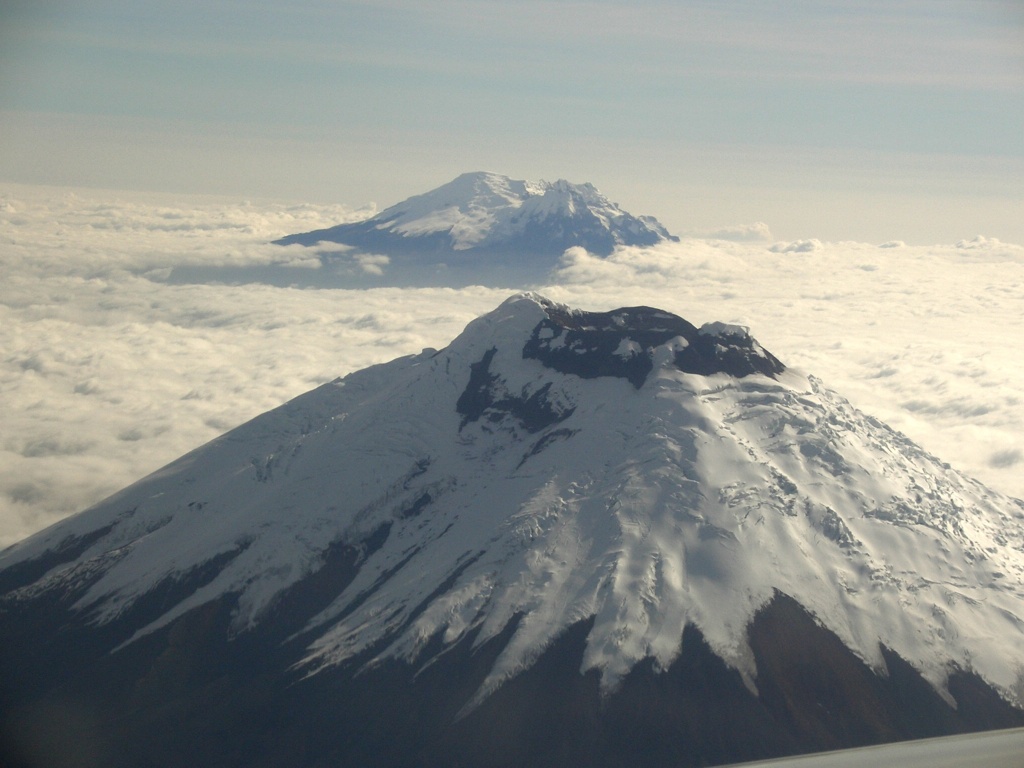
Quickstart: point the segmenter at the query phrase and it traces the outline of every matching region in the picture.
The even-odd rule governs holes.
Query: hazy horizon
[[[0,9],[0,180],[29,184],[237,196],[329,204],[386,206],[443,183],[463,171],[488,170],[515,178],[590,181],[629,211],[656,216],[676,233],[710,231],[739,223],[766,222],[779,238],[934,244],[981,236],[1024,243],[1024,131],[1024,7],[1012,0],[794,3],[770,2],[530,0],[510,6],[490,0],[266,3],[159,3],[153,0],[41,5],[20,0]]]

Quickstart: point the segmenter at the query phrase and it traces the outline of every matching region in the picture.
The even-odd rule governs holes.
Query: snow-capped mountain
[[[589,183],[575,184],[562,180],[552,183],[515,180],[490,172],[466,173],[434,190],[405,200],[364,221],[283,237],[276,244],[313,246],[323,243],[343,244],[358,253],[385,256],[387,263],[373,262],[378,279],[466,281],[476,277],[532,275],[537,280],[552,268],[565,250],[576,245],[603,257],[622,245],[652,245],[663,240],[676,240],[655,218],[626,213]],[[325,261],[352,259],[352,252],[324,256]]]
[[[522,293],[469,325],[449,346],[350,374],[260,416],[79,515],[0,553],[0,669],[6,682],[0,703],[7,733],[50,734],[43,715],[88,700],[90,737],[109,765],[130,764],[145,750],[169,764],[363,765],[694,765],[1024,723],[1024,506],[957,473],[891,429],[858,411],[814,378],[786,368],[741,327],[712,322],[699,329],[673,314],[642,307],[590,314]]]

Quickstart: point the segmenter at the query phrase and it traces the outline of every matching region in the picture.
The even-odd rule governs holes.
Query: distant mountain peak
[[[485,271],[490,268],[519,266],[539,279],[556,264],[557,259],[569,247],[581,247],[597,255],[606,257],[618,246],[645,246],[676,239],[654,217],[630,215],[589,183],[575,184],[560,178],[557,182],[529,182],[487,172],[464,173],[447,184],[389,207],[366,221],[287,236],[274,242],[281,245],[335,243],[390,257],[393,271],[436,268]]]

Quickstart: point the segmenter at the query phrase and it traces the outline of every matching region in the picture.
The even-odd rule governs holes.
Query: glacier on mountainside
[[[212,599],[233,596],[232,631],[241,636],[267,618],[286,589],[317,572],[337,543],[363,548],[358,573],[305,626],[309,642],[301,667],[311,675],[358,657],[369,668],[390,659],[420,660],[470,636],[477,647],[515,627],[473,701],[477,703],[526,668],[569,627],[591,618],[581,671],[596,669],[608,691],[643,659],[663,670],[676,658],[685,626],[697,626],[711,647],[756,690],[759,673],[745,635],[754,615],[780,592],[794,599],[872,668],[885,675],[883,647],[900,655],[948,698],[945,682],[952,669],[972,670],[1020,707],[1024,631],[1024,505],[965,477],[880,422],[860,412],[814,377],[784,367],[742,327],[710,323],[699,329],[674,315],[644,306],[590,314],[529,294],[519,294],[470,324],[449,346],[362,370],[311,391],[198,449],[100,504],[0,553],[0,574],[22,574],[21,584],[4,599],[15,602],[61,589],[75,594],[74,608],[99,626],[115,621],[159,586],[207,567],[209,576],[133,633],[128,646]]]

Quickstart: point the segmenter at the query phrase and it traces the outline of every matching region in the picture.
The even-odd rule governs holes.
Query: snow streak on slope
[[[236,633],[260,623],[280,593],[320,567],[334,543],[364,547],[357,578],[308,626],[314,633],[306,661],[310,673],[369,652],[373,659],[415,659],[438,638],[448,645],[472,632],[477,645],[515,626],[476,700],[527,666],[568,626],[593,616],[582,668],[600,670],[606,689],[646,657],[664,669],[678,653],[684,625],[696,624],[715,651],[756,687],[757,673],[745,632],[755,612],[779,591],[794,597],[873,668],[885,672],[881,644],[900,654],[941,690],[952,665],[974,670],[1010,698],[1019,696],[1024,607],[1024,506],[968,480],[810,378],[785,368],[740,327],[715,323],[699,329],[672,315],[643,307],[586,314],[524,294],[473,322],[449,347],[370,368],[319,388],[229,433],[93,508],[1,554],[0,568],[80,543],[82,553],[23,589],[26,595],[78,583],[84,589],[77,607],[107,623],[156,586],[214,564],[213,576],[136,635],[148,633],[189,609],[226,594],[237,595]]]

